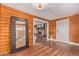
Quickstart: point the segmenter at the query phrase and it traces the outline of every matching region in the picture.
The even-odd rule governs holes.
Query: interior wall
[[[1,10],[0,17],[1,18],[0,21],[0,55],[3,54],[7,53],[11,51],[11,41],[10,43],[11,39],[11,35],[10,37],[11,33],[10,30],[11,32],[11,27],[10,29],[11,25],[11,18],[10,20],[11,16],[14,16],[25,19],[28,19],[29,24],[28,22],[29,27],[28,25],[30,31],[29,34],[29,46],[31,47],[33,44],[32,37],[33,39],[33,31],[32,26],[33,28],[33,16],[22,12],[12,8],[8,7],[4,5],[0,4],[1,5],[0,10]]]
[[[49,28],[50,30],[48,31],[52,31],[52,34],[53,38],[57,39],[56,38],[56,21],[65,19],[69,18],[69,41],[72,42],[78,42],[79,44],[79,15],[75,15],[67,17],[66,17],[58,19],[57,19],[50,21],[49,22]]]
[[[79,15],[74,16],[70,17],[70,40],[71,42],[75,42],[79,43]]]
[[[49,37],[52,35],[53,38],[56,39],[56,21],[52,20],[54,21],[49,21]]]

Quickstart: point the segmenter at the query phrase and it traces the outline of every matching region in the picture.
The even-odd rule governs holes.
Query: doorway
[[[60,20],[56,22],[56,40],[58,41],[65,42],[69,42],[69,19],[63,19],[65,20]]]
[[[33,21],[33,45],[38,45],[42,43],[44,43],[48,40],[49,34],[48,35],[49,30],[48,32],[49,28],[48,30],[49,25],[48,27],[48,22],[37,18],[34,18]]]

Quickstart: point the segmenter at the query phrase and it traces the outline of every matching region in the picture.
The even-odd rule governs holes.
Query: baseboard
[[[67,43],[67,44],[79,46],[79,44],[74,42],[65,42],[59,41],[57,42]],[[55,41],[56,42],[58,40],[54,39],[50,41]],[[48,41],[51,39],[47,40]]]
[[[72,42],[68,42],[69,44],[79,46],[79,44],[77,43]]]
[[[78,43],[70,42],[64,42],[62,43],[67,43],[67,44],[79,46],[79,44]],[[61,42],[60,40],[59,42]]]

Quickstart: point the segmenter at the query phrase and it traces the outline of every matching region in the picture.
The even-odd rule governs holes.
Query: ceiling
[[[79,3],[48,3],[44,9],[40,10],[38,10],[34,8],[32,3],[3,3],[6,5],[13,8],[20,10],[24,12],[29,13],[36,16],[44,18],[48,20],[51,20],[64,17],[69,16],[76,14],[79,14]]]

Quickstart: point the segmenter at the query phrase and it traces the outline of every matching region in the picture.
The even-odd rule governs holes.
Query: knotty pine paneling
[[[49,32],[50,36],[52,34],[52,36],[55,40],[56,38],[56,21],[49,21]],[[51,31],[52,33],[50,34]]]
[[[79,15],[74,16],[70,17],[70,41],[73,42],[79,43]]]
[[[28,25],[29,29],[31,32],[29,32],[29,46],[31,47],[33,44],[33,40],[32,42],[33,34],[32,36],[33,30],[32,32],[33,23],[33,16],[23,12],[17,10],[6,6],[1,4],[0,5],[0,11],[1,9],[0,14],[0,55],[3,54],[7,53],[11,51],[11,38],[10,40],[11,36],[10,37],[11,33],[10,30],[11,32],[11,21],[10,17],[13,16],[14,16],[28,20]]]

